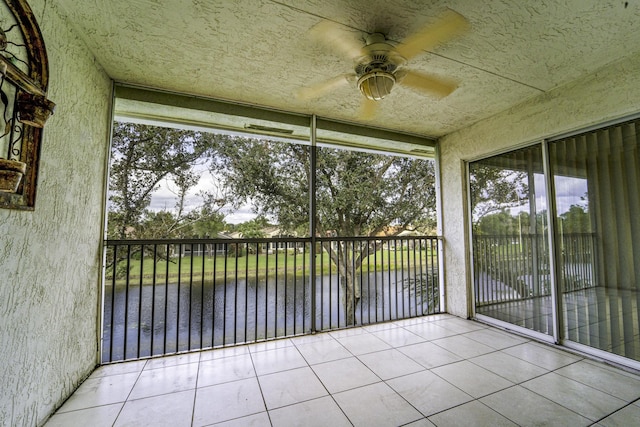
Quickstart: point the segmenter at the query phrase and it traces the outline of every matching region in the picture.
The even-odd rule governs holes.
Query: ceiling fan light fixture
[[[394,75],[390,73],[382,71],[372,71],[360,76],[357,82],[358,88],[365,97],[371,100],[378,101],[382,99],[390,93],[396,81]]]

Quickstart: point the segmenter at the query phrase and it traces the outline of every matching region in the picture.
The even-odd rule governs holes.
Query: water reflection
[[[180,283],[120,286],[105,286],[105,296],[103,342],[103,362],[121,360],[256,341],[311,332],[311,287],[308,277],[287,277],[287,281],[273,278],[266,281],[253,279],[211,283]],[[356,286],[360,289],[361,297],[355,308],[355,323],[359,325],[438,312],[437,273],[419,274],[409,270],[363,275]],[[343,302],[344,292],[336,275],[316,279],[316,330],[328,330],[348,325]]]

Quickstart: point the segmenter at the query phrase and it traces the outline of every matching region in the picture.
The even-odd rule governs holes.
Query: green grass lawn
[[[282,252],[275,254],[252,254],[240,256],[187,256],[170,258],[168,263],[163,259],[154,264],[152,256],[142,259],[131,259],[129,263],[129,281],[133,284],[140,283],[141,271],[143,284],[152,284],[155,271],[156,282],[164,282],[166,277],[177,278],[179,274],[182,280],[202,281],[204,271],[204,280],[208,280],[217,279],[238,277],[243,278],[252,278],[287,274],[302,277],[309,273],[309,254],[291,253]],[[396,251],[381,250],[371,254],[363,263],[361,269],[365,271],[380,271],[395,270],[401,268],[420,268],[420,264],[425,268],[431,260],[436,261],[436,254],[430,250],[416,251],[405,249]],[[331,263],[327,252],[316,255],[316,270],[319,275],[337,274],[335,265]],[[117,266],[116,284],[124,284],[126,280],[127,261],[120,261]],[[111,264],[106,273],[107,284],[113,280],[113,267]]]

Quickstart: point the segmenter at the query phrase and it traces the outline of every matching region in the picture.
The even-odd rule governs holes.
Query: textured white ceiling
[[[640,2],[613,0],[457,0],[452,1],[378,0],[360,1],[330,0],[56,0],[109,75],[116,81],[260,105],[283,110],[354,122],[367,123],[383,128],[439,137],[493,115],[525,100],[594,72],[609,63],[640,53]],[[358,118],[361,96],[355,86],[346,86],[313,101],[300,101],[294,95],[297,89],[352,70],[352,62],[311,40],[308,32],[318,21],[329,20],[342,24],[354,37],[362,39],[366,33],[382,32],[395,43],[431,22],[448,7],[465,16],[472,25],[469,32],[411,60],[407,65],[411,69],[454,78],[460,82],[459,88],[445,99],[435,100],[398,86],[381,102],[377,115],[368,122]]]

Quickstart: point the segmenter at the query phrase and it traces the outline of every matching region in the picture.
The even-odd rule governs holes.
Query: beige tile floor
[[[345,330],[236,347],[109,365],[98,368],[50,419],[46,426],[289,426],[512,426],[516,425],[601,426],[640,426],[640,376],[474,322],[447,315],[437,315]]]

